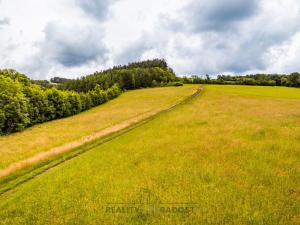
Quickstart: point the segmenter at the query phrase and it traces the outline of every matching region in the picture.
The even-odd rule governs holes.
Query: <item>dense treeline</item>
[[[73,115],[90,108],[104,103],[120,95],[123,90],[127,90],[147,87],[168,86],[170,85],[175,86],[183,85],[178,80],[173,71],[164,60],[156,59],[139,62],[134,62],[124,66],[119,66],[78,79],[73,80],[57,77],[51,79],[52,83],[46,80],[32,80],[14,70],[0,70],[0,134],[6,134],[19,131],[35,124],[44,122]]]
[[[73,91],[63,91],[59,90],[55,87],[49,88],[44,88],[36,84],[24,75],[12,70],[0,70],[0,134],[5,134],[23,130],[24,129],[35,124],[59,118],[67,117],[101,104],[120,95],[122,90],[116,85],[114,85],[106,90],[102,90],[98,84],[92,89],[85,93],[81,93]]]
[[[217,84],[240,85],[250,85],[273,86],[279,86],[296,87],[300,87],[300,74],[298,73],[293,73],[289,75],[267,74],[260,74],[241,76],[240,76],[219,75],[216,79],[211,79],[208,74],[204,77],[196,76],[187,77],[183,77],[182,80],[184,83],[205,84]]]
[[[57,84],[65,83],[66,82],[70,80],[70,79],[58,77],[54,77],[50,79],[50,82]]]
[[[168,67],[167,63],[163,60],[156,59],[154,60],[150,60],[139,62],[131,63],[126,66],[121,66],[115,67],[111,69],[99,72],[95,72],[94,74],[83,77],[76,79],[67,81],[58,86],[62,90],[71,90],[79,92],[86,92],[94,88],[98,84],[101,88],[105,90],[115,84],[118,84],[121,89],[125,90],[129,90],[148,87],[164,86],[169,85],[178,80],[174,73],[172,69]]]
[[[165,69],[169,68],[167,62],[163,59],[154,59],[152,60],[148,60],[136,62],[132,62],[127,65],[121,65],[113,67],[113,69],[125,69],[142,68],[150,68],[157,67]]]

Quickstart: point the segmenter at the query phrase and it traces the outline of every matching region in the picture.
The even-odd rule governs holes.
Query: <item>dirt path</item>
[[[201,92],[204,89],[201,87],[196,90],[189,96],[185,98],[180,100],[174,104],[168,107],[163,109],[145,113],[136,117],[126,120],[120,123],[104,129],[100,131],[84,137],[78,140],[64,144],[64,145],[51,149],[48,151],[39,153],[29,158],[12,164],[5,168],[0,170],[0,178],[5,177],[17,171],[46,159],[52,156],[69,151],[75,148],[94,140],[122,130],[136,124],[141,121],[160,113],[161,112],[170,110],[176,106],[180,104],[191,97]]]

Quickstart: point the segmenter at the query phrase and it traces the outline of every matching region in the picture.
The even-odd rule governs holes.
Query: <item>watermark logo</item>
[[[194,213],[197,209],[198,204],[193,202],[164,202],[158,197],[154,194],[148,189],[141,189],[141,190],[136,200],[132,202],[115,202],[107,203],[105,209],[105,213],[110,214],[113,216],[123,214],[131,214],[132,216],[139,215],[140,218],[147,218],[160,215],[167,216],[177,215],[177,217],[179,213],[181,217],[187,218]]]

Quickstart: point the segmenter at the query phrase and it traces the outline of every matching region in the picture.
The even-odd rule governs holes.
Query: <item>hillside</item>
[[[70,90],[80,92],[87,92],[92,89],[98,84],[104,90],[116,84],[122,89],[129,90],[150,87],[170,85],[173,82],[180,79],[176,77],[176,76],[172,69],[168,67],[168,65],[165,60],[157,59],[149,60],[137,62],[130,63],[127,65],[120,66],[116,66],[111,69],[106,70],[102,71],[75,79],[68,80],[62,83],[59,88],[63,90]]]
[[[105,143],[94,146],[87,152],[61,164],[8,192],[0,196],[0,212],[1,224],[138,224],[184,224],[187,220],[191,224],[298,224],[300,206],[299,202],[300,173],[299,169],[300,129],[300,90],[295,88],[233,86],[215,86],[207,85],[203,94],[188,102],[175,108],[136,128]],[[127,211],[134,206],[139,207],[138,211]],[[171,211],[183,207],[185,211]],[[164,89],[152,89],[154,93]]]
[[[85,76],[75,80],[68,80],[61,78],[64,82],[58,85],[54,85],[46,81],[37,81],[29,79],[27,76],[11,69],[6,69],[0,70],[0,135],[21,131],[36,124],[45,122],[74,115],[91,108],[105,103],[117,97],[124,91],[129,90],[152,87],[179,86],[183,84],[174,81],[177,79],[172,69],[168,67],[165,61],[156,59],[146,61],[131,63],[127,65],[113,68],[91,75]]]
[[[163,109],[172,105],[190,95],[196,90],[198,86],[192,85],[188,85],[183,87],[170,87],[150,89],[144,89],[126,92],[118,98],[103,105],[94,108],[74,116],[37,125],[24,131],[6,136],[0,136],[0,170],[15,162],[25,159],[38,153],[43,152],[70,142],[75,141],[127,120],[143,116],[146,117],[149,112],[158,112]]]

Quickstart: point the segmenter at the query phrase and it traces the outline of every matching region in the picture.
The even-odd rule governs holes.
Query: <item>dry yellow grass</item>
[[[298,225],[300,220],[300,172],[299,168],[300,130],[300,89],[264,87],[230,86],[206,86],[204,94],[187,103],[157,117],[153,120],[103,144],[95,146],[87,152],[61,164],[6,193],[0,197],[0,224],[81,224],[128,224],[132,225],[143,224],[155,225],[160,224],[197,224],[213,225],[217,224],[252,225],[287,225]],[[108,203],[136,203],[145,188],[163,203],[169,203],[174,207],[175,203],[192,202],[198,204],[193,214],[149,212],[141,206],[141,211],[133,213],[107,213],[105,209]],[[149,202],[148,207],[160,205],[156,202]]]
[[[126,92],[118,98],[105,104],[92,109],[72,117],[53,121],[35,126],[22,132],[0,137],[0,169],[4,168],[13,163],[27,158],[41,152],[47,151],[56,147],[78,140],[124,121],[154,111],[158,111],[173,104],[191,94],[196,90],[197,86],[187,85],[183,87],[173,87],[150,89],[145,89]]]

